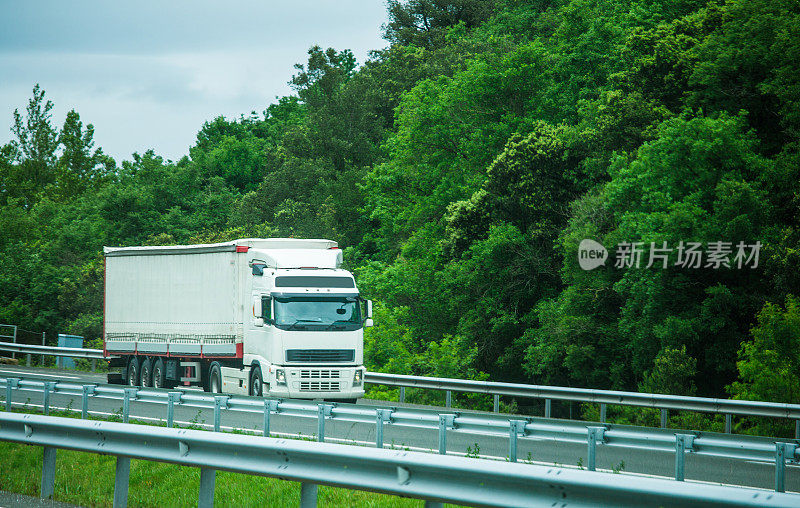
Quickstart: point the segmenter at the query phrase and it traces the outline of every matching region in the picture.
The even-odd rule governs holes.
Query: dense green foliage
[[[608,0],[391,0],[385,33],[388,45],[359,66],[350,51],[312,47],[290,82],[298,95],[279,99],[260,115],[206,122],[187,156],[173,163],[150,151],[118,164],[93,146],[93,129],[71,111],[60,130],[51,123],[51,105],[37,86],[26,111],[13,116],[14,141],[0,150],[0,320],[33,329],[100,335],[102,293],[102,246],[199,242],[250,236],[326,237],[339,241],[364,293],[378,301],[376,327],[366,335],[369,368],[406,373],[719,396],[729,390],[737,396],[797,402],[797,303],[792,295],[800,285],[800,174],[800,13],[796,1]],[[666,267],[615,268],[613,247],[623,242],[676,246],[683,242],[702,242],[762,243],[758,266],[685,268],[672,251]],[[587,237],[613,249],[606,265],[589,272],[578,267],[578,245]]]

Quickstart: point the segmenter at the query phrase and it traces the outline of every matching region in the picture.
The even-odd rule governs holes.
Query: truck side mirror
[[[367,318],[364,323],[364,326],[365,328],[374,326],[374,322],[372,318]]]
[[[373,314],[372,311],[373,302],[371,300],[367,300],[366,303],[366,318],[371,319]],[[370,326],[372,325],[367,325]]]
[[[259,317],[260,318],[255,318],[254,322],[254,326],[261,327],[265,326],[264,325],[264,319]]]

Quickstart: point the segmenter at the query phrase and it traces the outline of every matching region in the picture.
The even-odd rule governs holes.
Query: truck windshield
[[[286,330],[355,330],[362,327],[360,307],[357,297],[299,297],[276,297],[274,309],[275,319],[275,325],[279,328]]]

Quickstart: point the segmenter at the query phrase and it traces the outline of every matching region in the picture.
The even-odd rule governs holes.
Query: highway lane
[[[685,477],[689,480],[773,489],[774,485],[774,464],[711,457],[689,453],[685,458]],[[597,468],[608,470],[621,469],[625,473],[642,474],[669,477],[674,475],[674,453],[604,445],[597,445]],[[575,467],[587,462],[587,447],[585,443],[529,437],[519,437],[518,458],[523,462],[530,460],[534,463]],[[478,434],[456,429],[447,432],[447,453],[464,454],[477,454],[483,457],[505,459],[508,455],[508,436]],[[424,429],[388,423],[384,428],[384,446],[432,452],[438,452],[438,432],[434,429]],[[105,375],[63,370],[31,368],[15,366],[0,366],[0,377],[16,377],[39,380],[61,380],[73,383],[105,383]],[[325,441],[374,446],[376,425],[343,421],[333,418],[325,421]],[[271,416],[271,430],[274,435],[316,439],[317,419],[279,414]],[[223,430],[240,429],[262,433],[263,414],[238,411],[222,411],[221,422]],[[213,429],[213,410],[180,405],[175,407],[175,423],[182,426],[193,425]],[[162,421],[166,419],[166,405],[132,400],[130,407],[131,418],[147,421]],[[94,397],[90,401],[90,412],[100,415],[121,414],[121,401]],[[41,392],[15,390],[12,402],[27,405],[30,409],[41,410]],[[55,393],[50,396],[51,409],[69,407],[80,410],[81,398]],[[800,492],[800,467],[789,464],[786,470],[786,491]],[[380,407],[414,406],[392,402],[360,400],[358,404]],[[453,411],[445,408],[432,408],[444,413]]]

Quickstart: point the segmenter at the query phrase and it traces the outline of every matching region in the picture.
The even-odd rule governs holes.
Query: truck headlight
[[[286,383],[286,378],[284,369],[276,369],[276,373],[275,375],[276,379],[276,383],[285,385]]]
[[[354,374],[353,385],[360,385],[362,382],[363,371],[359,369],[356,369]]]

